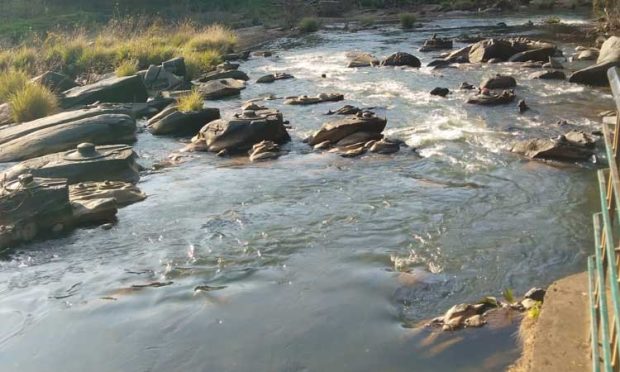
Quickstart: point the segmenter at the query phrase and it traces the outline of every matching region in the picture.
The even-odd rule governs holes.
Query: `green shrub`
[[[301,19],[298,26],[301,32],[306,33],[310,33],[318,31],[320,27],[320,25],[319,21],[315,18],[310,17],[306,17]]]
[[[192,90],[192,92],[186,95],[179,97],[177,101],[177,107],[180,112],[187,112],[198,111],[202,109],[204,104],[204,99],[200,93],[196,90]]]
[[[218,25],[212,25],[201,31],[195,31],[194,35],[185,43],[186,48],[192,51],[218,50],[222,52],[230,52],[237,41],[237,37],[231,30],[224,26]],[[177,35],[173,40],[178,43],[182,42],[181,37]]]
[[[410,29],[414,27],[416,21],[416,17],[414,14],[408,13],[403,13],[399,14],[400,24],[403,29]]]
[[[138,71],[138,62],[135,60],[125,60],[120,63],[115,70],[115,75],[118,77],[123,77],[136,75]]]
[[[29,82],[28,76],[24,72],[16,70],[7,70],[0,73],[0,103],[4,103],[8,101],[10,97],[19,91],[23,90]]]
[[[33,74],[36,72],[37,56],[37,51],[33,48],[27,48],[23,47],[15,51],[12,57],[12,66],[14,69],[24,71]]]
[[[183,55],[185,62],[187,73],[188,78],[195,78],[200,74],[214,69],[214,67],[221,63],[221,55],[218,51],[214,50],[209,50],[202,52],[190,52]]]
[[[57,97],[47,88],[39,84],[32,83],[28,83],[23,89],[11,95],[8,100],[14,121],[20,123],[29,121],[44,117],[56,112],[58,105]]]
[[[109,71],[114,68],[116,57],[115,52],[113,49],[97,46],[92,46],[83,50],[81,55],[73,65],[75,68],[75,73],[91,72],[102,73]]]
[[[527,312],[527,316],[531,319],[537,319],[540,315],[541,310],[542,306],[542,302],[538,301],[536,301],[536,302]]]

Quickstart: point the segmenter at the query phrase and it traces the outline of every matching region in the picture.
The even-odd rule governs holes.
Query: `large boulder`
[[[126,144],[136,142],[136,121],[130,116],[123,114],[102,114],[66,122],[47,127],[43,126],[39,129],[5,142],[0,147],[0,162],[18,161],[56,152],[72,149],[82,142],[90,142],[98,145],[111,144]]]
[[[220,118],[220,111],[216,108],[204,108],[198,111],[184,112],[179,111],[175,105],[164,110],[149,120],[147,128],[152,134],[159,135],[193,136],[206,124],[212,121]]]
[[[129,103],[140,102],[146,102],[148,96],[147,91],[142,79],[139,75],[124,77],[114,77],[102,80],[96,83],[84,86],[72,88],[64,92],[61,103],[65,107],[70,107],[78,105],[86,105],[98,102]]]
[[[237,114],[233,119],[229,120],[221,119],[213,121],[204,126],[196,137],[191,141],[195,144],[202,144],[207,151],[216,152],[225,151],[229,153],[241,152],[250,150],[256,144],[262,141],[271,141],[277,144],[281,144],[290,141],[290,137],[284,125],[282,114],[277,110],[262,108],[258,110],[245,110],[242,115]]]
[[[48,71],[32,79],[33,82],[40,84],[46,87],[52,91],[56,93],[62,92],[73,88],[79,85],[76,82],[67,76],[57,72]]]
[[[523,62],[534,61],[547,62],[550,57],[554,56],[557,50],[555,47],[545,47],[536,49],[528,50],[514,54],[508,60],[511,62]]]
[[[245,89],[245,85],[244,81],[240,80],[232,79],[221,79],[219,80],[212,80],[205,83],[202,83],[197,86],[197,89],[202,95],[206,100],[215,100],[227,97],[239,95],[241,90]]]
[[[416,68],[421,67],[421,63],[418,58],[408,53],[402,52],[398,52],[391,55],[384,59],[381,63],[382,66],[407,66]]]
[[[517,85],[516,80],[512,76],[504,75],[497,74],[497,75],[486,79],[481,83],[480,88],[483,89],[503,89],[512,88]]]
[[[130,146],[122,145],[95,146],[88,143],[84,143],[69,151],[50,154],[24,161],[6,170],[0,175],[0,179],[13,180],[24,174],[30,174],[36,177],[53,178],[64,178],[68,184],[91,181],[119,181],[133,183],[137,183],[139,179],[139,167],[136,162],[137,156]]]
[[[472,45],[468,45],[470,46],[467,46],[452,52],[447,55],[444,59],[452,63],[468,63],[469,61],[469,55],[472,48]]]
[[[572,131],[555,139],[533,139],[519,142],[513,146],[512,151],[523,155],[531,159],[543,159],[565,161],[573,162],[574,161],[585,161],[591,158],[594,153],[595,142],[590,136],[582,132]]]
[[[595,65],[575,72],[569,78],[569,82],[600,86],[604,86],[609,84],[607,77],[607,70],[612,67],[616,67],[620,66],[620,37],[612,36],[604,42],[601,48],[597,62]]]
[[[468,55],[469,61],[472,63],[479,63],[486,62],[491,59],[496,58],[503,61],[506,61],[517,52],[512,43],[506,40],[498,39],[488,39],[479,42],[472,45]]]
[[[344,118],[326,123],[308,139],[308,144],[314,146],[327,141],[332,144],[336,144],[345,138],[359,132],[380,134],[384,130],[387,123],[386,119],[378,117],[370,112],[361,112],[355,115],[349,115]]]

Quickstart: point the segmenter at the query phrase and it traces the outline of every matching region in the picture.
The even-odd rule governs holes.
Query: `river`
[[[555,136],[564,130],[555,123],[561,119],[587,132],[597,129],[597,112],[613,108],[609,92],[556,81],[527,80],[529,72],[503,64],[440,70],[387,68],[346,69],[345,51],[362,50],[382,57],[397,51],[410,51],[427,64],[434,54],[415,51],[435,31],[442,37],[482,31],[502,20],[510,26],[543,20],[544,16],[527,16],[445,19],[428,22],[422,30],[404,32],[390,26],[360,32],[324,31],[299,39],[273,41],[274,57],[252,59],[241,66],[253,80],[271,71],[289,72],[297,78],[268,85],[250,84],[239,98],[213,103],[229,116],[245,100],[270,93],[279,96],[344,92],[346,102],[288,107],[281,100],[265,101],[268,106],[280,109],[293,126],[288,154],[275,161],[256,164],[201,153],[177,167],[144,176],[139,185],[149,196],[146,201],[119,210],[119,223],[109,231],[98,228],[76,230],[68,236],[19,247],[0,261],[0,371],[481,371],[502,370],[519,356],[515,324],[438,334],[418,323],[441,314],[453,305],[511,289],[520,294],[534,286],[544,286],[565,275],[582,271],[592,246],[591,216],[598,203],[593,165],[562,165],[527,161],[509,152],[511,143],[519,138]],[[353,159],[313,151],[300,141],[329,118],[323,114],[346,103],[371,108],[388,118],[387,134],[411,145],[393,156],[371,155]],[[511,73],[518,79],[517,95],[527,101],[532,110],[520,116],[515,105],[482,108],[463,103],[469,93],[456,89],[464,80],[475,84],[494,72]],[[146,166],[182,146],[178,140],[141,133],[136,148]],[[444,99],[427,94],[436,86],[450,87],[452,93]],[[154,281],[171,284],[157,288],[130,289]],[[576,44],[564,41],[560,45],[568,56]],[[561,16],[566,22],[582,22],[581,16]],[[206,285],[210,291],[194,291],[195,287]]]

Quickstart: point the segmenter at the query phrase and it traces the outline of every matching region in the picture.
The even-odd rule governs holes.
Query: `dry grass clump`
[[[114,19],[95,36],[89,35],[83,31],[77,31],[70,33],[51,33],[43,40],[34,39],[26,45],[0,51],[0,71],[12,69],[23,71],[30,75],[39,74],[49,70],[62,72],[71,76],[89,73],[104,73],[113,71],[126,60],[137,61],[137,69],[143,69],[152,64],[156,64],[181,55],[190,65],[189,70],[197,74],[211,69],[219,62],[221,54],[230,52],[238,40],[235,33],[225,26],[215,25],[200,27],[186,21],[176,25],[169,25],[161,21],[141,18]]]
[[[120,63],[115,70],[115,75],[118,77],[123,77],[136,75],[138,71],[138,62],[135,60],[125,60]]]
[[[11,95],[8,100],[12,115],[14,121],[18,123],[26,122],[47,116],[57,111],[58,107],[58,101],[56,96],[47,88],[39,84],[33,83],[27,83],[24,88]]]
[[[202,109],[204,104],[204,100],[202,96],[198,91],[194,89],[191,93],[182,96],[177,99],[177,107],[180,112],[191,112],[198,111]]]
[[[29,82],[28,76],[24,72],[17,70],[7,70],[0,72],[0,103],[6,103],[12,95],[24,89]]]

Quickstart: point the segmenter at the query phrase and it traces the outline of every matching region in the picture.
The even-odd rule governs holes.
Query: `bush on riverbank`
[[[24,72],[20,71],[12,70],[7,70],[0,73],[0,103],[6,103],[12,95],[24,89],[24,87],[28,84],[29,80],[27,76]]]
[[[30,121],[50,115],[57,111],[58,107],[58,101],[56,96],[48,88],[36,83],[27,83],[24,88],[11,95],[8,100],[13,119],[16,123],[20,123]]]
[[[204,100],[201,94],[196,90],[192,90],[192,92],[188,94],[181,96],[177,101],[177,107],[180,112],[191,112],[198,111],[202,109],[204,104]]]
[[[306,33],[310,33],[315,32],[319,30],[320,25],[319,21],[315,18],[309,17],[305,17],[307,18],[302,18],[300,22],[299,23],[299,28],[301,32]]]
[[[414,14],[408,13],[401,13],[399,16],[400,24],[403,29],[410,29],[414,27],[416,21],[416,17]]]

